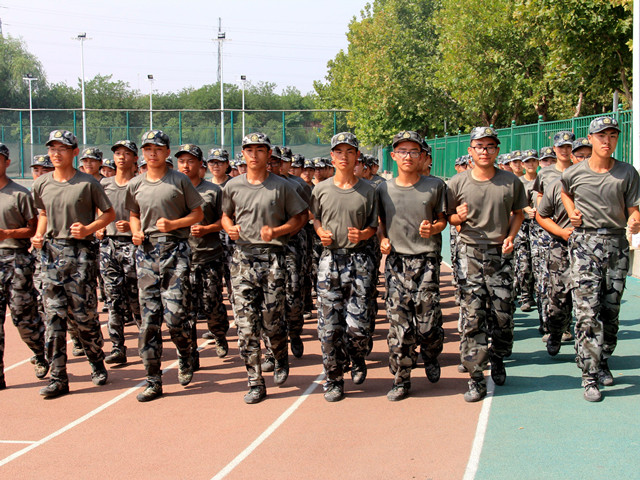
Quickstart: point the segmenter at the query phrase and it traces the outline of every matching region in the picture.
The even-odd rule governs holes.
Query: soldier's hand
[[[636,234],[640,232],[640,221],[638,220],[634,217],[630,217],[628,221],[628,225],[629,231],[632,234]]]
[[[570,236],[572,233],[574,229],[573,227],[570,227],[562,229],[561,238],[563,238],[563,240],[568,241]]]
[[[570,222],[573,227],[580,227],[582,224],[582,214],[579,210],[575,210],[573,215],[570,215],[569,218]]]
[[[0,241],[2,241],[8,238],[8,235],[5,229],[0,229]]]
[[[228,235],[231,240],[235,241],[239,240],[240,236],[240,225],[233,225],[233,226],[228,229],[230,230],[227,230]]]
[[[319,229],[318,231],[318,235],[320,239],[323,246],[330,246],[333,241],[333,234],[329,231],[323,229]]]
[[[104,229],[100,229],[95,232],[96,239],[102,240],[104,238],[106,230]]]
[[[423,220],[420,225],[419,229],[419,233],[422,238],[429,238],[432,234],[432,226],[433,226],[431,222],[427,220]]]
[[[190,226],[190,231],[192,236],[198,238],[204,236],[204,227],[201,225],[197,224]]]
[[[391,244],[389,239],[387,238],[383,238],[380,242],[380,249],[382,254],[387,255],[391,253]]]
[[[43,247],[44,239],[42,235],[36,234],[31,238],[31,242],[34,247],[38,249],[40,249]]]
[[[167,233],[173,230],[172,225],[172,221],[167,219],[163,217],[162,217],[157,220],[156,225],[159,231],[163,233]]]
[[[463,222],[467,220],[468,212],[468,204],[465,202],[460,205],[456,207],[456,212],[461,222],[462,221]]]
[[[79,222],[74,222],[70,227],[70,232],[72,236],[76,239],[81,240],[85,238],[89,233],[87,227]]]
[[[504,239],[502,247],[502,253],[504,254],[508,254],[512,252],[514,248],[513,239],[509,236],[508,236]]]
[[[361,239],[361,237],[362,231],[354,227],[348,227],[348,240],[352,243],[357,244]]]
[[[131,230],[129,221],[121,220],[115,223],[116,229],[120,232],[125,233]]]
[[[144,232],[140,231],[132,234],[132,240],[133,244],[138,246],[143,244],[145,236]]]
[[[273,238],[273,229],[266,225],[261,228],[260,232],[262,240],[266,242],[270,242]]]
[[[531,207],[525,207],[524,210],[527,215],[529,219],[535,219],[536,213],[536,209]]]

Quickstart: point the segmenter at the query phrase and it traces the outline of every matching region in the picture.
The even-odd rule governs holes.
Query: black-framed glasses
[[[476,153],[481,154],[483,151],[489,154],[492,154],[496,152],[498,148],[497,146],[492,145],[490,146],[484,146],[486,147],[480,146],[472,146]]]
[[[420,157],[421,152],[417,151],[408,151],[401,150],[397,151],[394,151],[395,154],[401,157],[405,157],[408,156],[413,159],[416,159]]]

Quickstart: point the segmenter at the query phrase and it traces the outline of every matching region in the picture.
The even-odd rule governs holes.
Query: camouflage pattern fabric
[[[307,254],[304,266],[303,286],[304,312],[310,312],[313,308],[313,303],[312,294],[317,283],[317,267],[320,255],[323,249],[323,247],[312,225],[313,224],[307,223],[304,228],[307,233]]]
[[[434,361],[442,351],[444,339],[439,286],[441,257],[437,255],[399,255],[391,252],[386,259],[385,278],[387,293],[386,301],[387,315],[390,324],[387,339],[389,350],[389,367],[396,385],[409,383],[412,366],[417,362],[417,346],[421,346],[421,353],[425,362]]]
[[[534,278],[534,287],[536,298],[536,305],[538,310],[540,322],[540,328],[547,332],[547,320],[546,315],[548,311],[547,298],[545,291],[549,276],[545,252],[548,247],[550,240],[550,234],[545,230],[536,222],[531,224],[530,235],[531,245],[532,270]]]
[[[459,263],[458,240],[458,233],[454,225],[450,225],[450,249],[451,259],[452,281],[452,285],[454,289],[454,294],[455,302],[458,306],[460,303],[460,294],[458,277]]]
[[[209,331],[219,338],[226,337],[229,327],[229,322],[226,308],[223,303],[223,296],[222,292],[223,286],[223,258],[219,257],[203,264],[196,264],[192,263],[189,276],[190,282],[190,303],[189,314],[192,327],[195,331],[198,314],[202,313],[206,318]],[[197,348],[196,335],[192,334],[192,350]]]
[[[25,250],[0,249],[0,380],[4,374],[4,357],[5,339],[4,326],[7,306],[9,306],[10,313],[14,324],[18,330],[20,337],[36,356],[44,356],[44,335],[45,329],[42,317],[38,313],[36,302],[36,294],[33,284],[35,261],[33,256]]]
[[[549,271],[549,281],[544,292],[548,296],[547,305],[548,310],[546,314],[548,330],[550,334],[556,341],[560,342],[562,334],[567,332],[572,319],[572,308],[571,277],[570,260],[567,242],[552,236],[546,252],[546,261]]]
[[[132,318],[140,328],[141,317],[138,293],[137,274],[135,262],[135,254],[137,247],[129,240],[124,241],[105,236],[100,245],[100,271],[105,283],[106,302],[109,308],[108,327],[109,336],[112,343],[112,349],[116,349],[126,353],[124,334],[124,325]]]
[[[371,322],[369,317],[370,303],[368,296],[371,290],[375,273],[373,261],[369,253],[362,251],[344,254],[335,253],[326,248],[321,255],[318,267],[317,295],[318,333],[322,348],[324,369],[328,382],[341,382],[343,378],[343,371],[347,370],[351,359],[355,363],[364,359],[368,352],[371,335]]]
[[[34,256],[35,263],[34,265],[33,284],[35,289],[36,295],[36,303],[38,312],[41,318],[44,322],[45,317],[43,297],[42,298],[43,284],[43,272],[42,267],[41,256],[39,253],[35,253]],[[34,252],[37,252],[35,249]]]
[[[514,286],[516,299],[519,295],[520,305],[528,304],[533,305],[535,301],[534,286],[534,279],[532,265],[530,242],[529,243],[531,222],[525,220],[514,240],[515,271],[514,278]]]
[[[189,359],[191,352],[191,323],[188,317],[190,248],[187,241],[172,241],[164,243],[160,242],[154,245],[148,241],[136,249],[136,267],[138,275],[138,284],[142,321],[139,338],[139,353],[145,367],[148,383],[161,383],[162,370],[161,361],[163,347],[162,343],[161,328],[163,320],[165,321],[171,338],[177,349],[180,358]]]
[[[287,246],[285,254],[286,276],[285,301],[285,316],[288,328],[290,338],[299,338],[302,332],[304,321],[303,315],[304,307],[303,287],[305,270],[305,265],[307,258],[307,245],[308,243],[306,230],[303,228],[295,235],[291,237]]]
[[[43,294],[46,317],[45,322],[46,329],[45,338],[46,357],[51,365],[51,379],[67,383],[68,379],[66,368],[66,336],[68,323],[76,325],[78,337],[90,362],[94,364],[104,360],[103,345],[103,338],[97,313],[96,281],[97,273],[97,250],[94,242],[67,240],[63,241],[53,239],[46,242],[42,251],[43,283]],[[73,321],[69,317],[69,312],[73,317]]]
[[[233,252],[235,247],[235,242],[230,239],[227,233],[223,230],[219,232],[221,241],[223,248],[223,257],[222,262],[224,283],[225,283],[227,293],[227,297],[232,307],[233,305],[233,298],[230,271],[230,265],[232,261]]]
[[[372,337],[375,330],[375,322],[378,311],[378,292],[377,288],[379,281],[379,274],[382,255],[380,248],[380,242],[378,236],[374,234],[365,244],[368,252],[372,259],[374,266],[374,273],[372,277],[371,289],[367,297],[369,300],[369,309],[368,316],[371,322],[370,335]],[[371,342],[369,349],[369,354],[372,348],[372,343]]]
[[[569,249],[571,260],[571,277],[573,281],[573,301],[576,320],[575,330],[576,338],[576,359],[578,367],[582,369],[583,386],[597,376],[601,361],[611,357],[617,344],[617,334],[619,326],[619,313],[621,300],[629,267],[629,247],[627,239],[622,235],[613,235],[609,236],[580,233],[574,231],[569,240]]]
[[[461,242],[459,246],[459,283],[461,294],[461,310],[463,318],[463,325],[460,344],[461,362],[474,380],[484,382],[483,371],[488,363],[489,357],[494,355],[501,358],[510,356],[513,345],[513,315],[514,311],[513,292],[513,254],[502,255],[501,246],[478,248]],[[491,336],[491,348],[488,347],[487,336]]]
[[[288,346],[286,324],[284,314],[286,274],[284,254],[270,248],[254,248],[249,251],[238,247],[234,252],[231,267],[231,274],[234,299],[234,313],[238,336],[239,353],[245,363],[249,386],[264,386],[261,367],[260,339],[263,333],[267,344],[277,362],[284,362],[288,360]]]

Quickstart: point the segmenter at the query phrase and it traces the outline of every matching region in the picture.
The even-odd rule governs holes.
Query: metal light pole
[[[219,57],[219,71],[220,99],[221,109],[220,113],[221,131],[221,146],[225,146],[224,127],[224,91],[223,68],[223,61],[222,57],[223,43],[226,38],[226,33],[218,31]]]
[[[23,80],[27,81],[29,85],[29,102],[30,124],[30,144],[31,156],[30,161],[32,160],[34,155],[33,148],[33,118],[32,95],[32,82],[38,80],[30,74],[26,74]]]
[[[90,40],[85,32],[77,35],[76,39],[81,42],[81,85],[82,107],[83,138],[83,145],[86,145],[87,141],[86,136],[86,114],[85,91],[85,86],[84,63],[84,40]]]
[[[152,74],[148,74],[147,77],[150,83],[149,99],[149,103],[150,107],[149,108],[150,130],[153,130],[153,119],[152,98],[153,86],[154,78]]]
[[[242,74],[240,78],[242,82],[242,135],[244,139],[245,133],[245,92],[246,76]]]

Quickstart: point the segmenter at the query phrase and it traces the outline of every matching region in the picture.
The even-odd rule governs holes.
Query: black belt
[[[467,246],[474,249],[486,251],[494,250],[498,252],[498,253],[502,253],[502,245],[486,244],[464,244]]]
[[[339,248],[333,249],[325,247],[325,249],[335,255],[350,255],[356,253],[361,253],[366,251],[366,247],[343,248]]]
[[[284,253],[284,248],[280,246],[272,246],[256,247],[241,245],[236,245],[236,248],[240,250],[241,252],[252,255],[265,255],[274,253],[279,254]]]
[[[581,233],[604,236],[618,236],[626,234],[626,229],[622,228],[587,228],[577,227],[573,230],[577,233]]]
[[[44,240],[54,245],[80,247],[88,247],[95,243],[93,239],[89,240],[69,239],[53,238]]]
[[[172,235],[164,235],[162,236],[157,236],[153,237],[145,238],[145,243],[149,243],[154,246],[158,244],[169,243],[177,243],[184,240],[180,238]]]
[[[115,235],[111,236],[108,236],[105,238],[110,239],[115,241],[131,243],[132,241],[132,236],[122,235]]]
[[[27,254],[29,250],[25,247],[21,247],[23,248],[0,248],[0,255],[4,255],[23,254]]]

